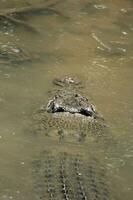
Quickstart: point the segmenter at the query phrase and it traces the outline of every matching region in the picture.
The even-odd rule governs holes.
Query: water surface
[[[31,173],[31,162],[36,155],[41,152],[46,144],[41,137],[31,137],[25,130],[28,125],[32,112],[38,108],[44,101],[47,95],[47,91],[52,87],[51,81],[57,76],[70,75],[76,75],[84,81],[87,95],[91,97],[97,108],[102,114],[108,123],[117,143],[116,147],[110,145],[110,150],[105,157],[105,161],[109,171],[118,187],[117,195],[121,194],[120,200],[125,199],[129,200],[133,198],[133,177],[132,173],[133,163],[133,137],[132,133],[133,127],[133,69],[132,65],[133,61],[133,57],[132,53],[133,47],[133,2],[126,0],[109,1],[101,0],[90,1],[86,0],[81,1],[67,0],[54,5],[55,11],[48,10],[37,14],[31,14],[25,17],[26,22],[36,28],[38,32],[33,32],[22,26],[15,26],[10,22],[0,22],[0,50],[13,44],[23,49],[26,56],[30,57],[32,62],[12,62],[1,59],[0,70],[0,135],[0,199],[5,200],[11,199],[16,200],[35,199],[33,192],[33,179]],[[19,8],[25,6],[39,4],[37,0],[24,1],[6,0],[0,0],[1,11],[14,7]]]

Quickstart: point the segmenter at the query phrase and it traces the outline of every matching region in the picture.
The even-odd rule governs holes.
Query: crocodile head
[[[79,93],[79,90],[77,93],[76,89],[82,87],[82,82],[76,77],[65,76],[60,78],[55,78],[53,81],[54,84],[59,86],[63,88],[60,90],[56,90],[56,92],[53,98],[48,102],[46,110],[50,113],[62,113],[75,114],[81,116],[81,115],[84,116],[94,118],[96,117],[97,113],[95,108],[94,105],[89,102],[88,98],[87,98]]]
[[[34,114],[33,119],[34,117],[34,124],[35,130],[40,133],[44,133],[47,135],[51,135],[54,137],[64,134],[63,135],[68,138],[68,141],[74,141],[85,135],[89,135],[92,133],[96,133],[96,135],[99,135],[104,134],[105,126],[105,122],[104,120],[96,110],[94,106],[89,100],[88,98],[78,91],[76,90],[75,85],[71,86],[71,82],[67,82],[67,88],[66,86],[59,90],[57,89],[50,99],[47,103],[47,104],[42,105],[40,109],[35,113]],[[62,132],[63,129],[63,134]]]
[[[46,110],[49,112],[54,113],[68,112],[66,113],[70,114],[74,114],[83,115],[83,116],[95,118],[97,113],[95,107],[89,102],[88,98],[85,97],[78,93],[74,91],[66,90],[62,91],[60,91],[55,95],[53,99],[48,102]]]

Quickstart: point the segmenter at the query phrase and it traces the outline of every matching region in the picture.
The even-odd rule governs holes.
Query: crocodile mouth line
[[[59,107],[54,110],[53,108],[52,113],[60,113],[75,114],[76,115],[77,114],[81,116],[81,115],[86,117],[90,117],[93,118],[93,112],[89,109],[84,109],[82,108],[78,111],[75,109],[74,108],[67,110],[62,107]]]
[[[81,113],[77,113],[63,112],[56,112],[52,113],[53,115],[53,117],[58,118],[62,118],[62,117],[66,118],[70,118],[70,119],[74,117],[76,119],[77,118],[78,120],[78,118],[82,120],[83,118],[83,120],[87,120],[91,121],[96,119],[92,116],[93,117],[82,115]]]
[[[82,115],[88,117],[92,117],[93,115],[93,113],[91,112],[85,111],[87,110],[82,110],[78,112],[66,111],[62,108],[57,109],[59,110],[55,110],[57,111],[52,113],[64,113],[77,114]]]

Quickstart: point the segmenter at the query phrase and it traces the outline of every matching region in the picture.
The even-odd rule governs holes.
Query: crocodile
[[[93,137],[98,139],[107,132],[103,133],[106,128],[104,120],[98,112],[94,105],[89,100],[85,95],[81,94],[79,89],[81,85],[81,82],[74,78],[70,77],[64,77],[62,78],[57,78],[52,82],[58,87],[54,95],[49,99],[47,103],[40,107],[33,115],[34,132],[44,137],[44,151],[39,154],[37,158],[33,160],[33,170],[36,200],[44,199],[51,200],[101,200],[115,200],[109,188],[108,181],[105,171],[105,167],[94,155],[94,151],[100,157],[100,161],[104,160],[101,152],[97,148],[92,139]],[[89,151],[89,145],[91,152]]]

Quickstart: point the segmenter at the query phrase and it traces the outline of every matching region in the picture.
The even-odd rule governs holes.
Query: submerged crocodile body
[[[53,97],[49,100],[47,104],[42,106],[33,116],[34,122],[34,127],[35,131],[44,135],[45,141],[44,150],[33,163],[34,169],[36,199],[56,200],[113,200],[112,194],[109,191],[104,170],[104,168],[97,159],[92,156],[89,156],[88,146],[91,144],[90,140],[94,137],[98,138],[106,133],[106,129],[104,121],[95,108],[86,97],[79,93],[78,87],[82,85],[73,78],[65,77],[66,78],[53,80],[55,84],[62,87],[62,89],[56,91]]]
[[[36,178],[35,185],[36,199],[38,200],[42,199],[51,200],[113,200],[113,196],[110,191],[107,182],[106,173],[103,166],[95,159],[90,159],[87,163],[80,154],[74,155],[65,153],[61,153],[57,155],[46,152],[42,152],[39,158],[33,162],[34,169],[33,173]]]

